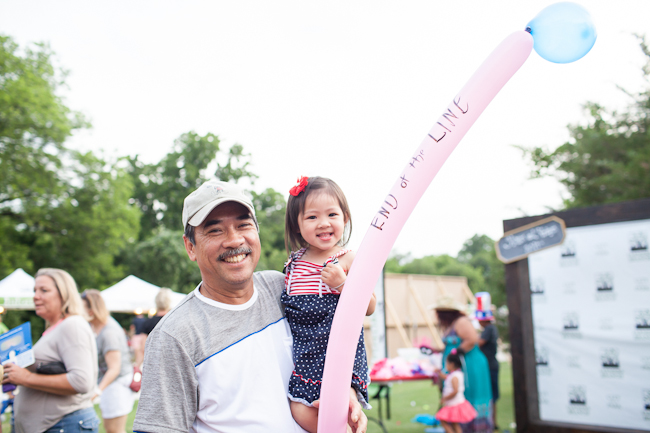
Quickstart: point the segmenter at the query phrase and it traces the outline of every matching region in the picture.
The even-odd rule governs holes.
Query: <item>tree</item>
[[[507,304],[505,285],[505,265],[497,259],[495,248],[495,243],[489,236],[476,234],[470,239],[466,241],[458,254],[458,258],[459,262],[469,265],[481,272],[485,282],[485,290],[491,294],[492,302],[498,307]]]
[[[29,247],[29,256],[36,269],[43,267],[57,267],[67,270],[75,279],[79,288],[102,288],[122,278],[124,274],[122,267],[115,264],[115,256],[138,239],[140,211],[129,202],[134,188],[130,177],[120,166],[120,162],[109,163],[91,153],[71,152],[72,158],[69,164],[65,164],[60,179],[64,189],[53,201],[37,200],[25,201],[23,216],[27,226],[23,240]]]
[[[533,164],[531,177],[555,176],[567,187],[570,197],[563,202],[566,208],[580,207],[650,197],[650,85],[645,90],[635,94],[627,93],[633,99],[633,103],[621,113],[609,110],[593,102],[586,102],[585,109],[590,117],[587,125],[569,125],[571,139],[552,152],[542,147],[527,149],[520,147]],[[650,51],[644,38],[639,38],[642,51],[647,58],[642,72],[647,84],[650,77]]]
[[[242,178],[247,178],[252,182],[258,177],[248,170],[250,155],[245,153],[242,145],[236,144],[227,149],[221,149],[219,137],[209,132],[203,136],[191,131],[181,135],[174,143],[172,150],[157,164],[145,164],[136,156],[128,159],[130,172],[135,186],[134,200],[142,212],[140,240],[145,239],[152,235],[158,227],[172,230],[183,229],[181,220],[183,201],[187,194],[209,179],[216,178],[225,181],[237,182]],[[209,174],[210,168],[215,170]]]
[[[390,262],[390,266],[386,271],[410,274],[464,276],[467,278],[469,287],[474,293],[485,290],[485,281],[483,276],[480,271],[467,264],[462,263],[455,258],[448,255],[430,256],[414,259],[400,266],[399,261],[395,259]]]
[[[285,249],[284,238],[284,223],[286,208],[286,201],[283,195],[276,191],[270,188],[260,193],[252,192],[255,209],[260,231],[259,233],[262,251],[260,260],[257,266],[257,270],[275,270],[282,271],[285,262],[288,256]]]
[[[125,265],[129,273],[158,286],[171,288],[172,290],[184,293],[190,293],[201,280],[201,275],[197,265],[188,258],[183,241],[183,232],[179,230],[159,229],[157,233],[145,240],[138,243],[130,249],[126,251],[121,260]]]
[[[6,275],[19,266],[31,271],[33,266],[28,256],[28,250],[22,242],[22,232],[26,226],[23,209],[25,201],[53,201],[64,187],[59,180],[57,170],[62,166],[61,157],[65,150],[63,143],[76,129],[88,126],[80,114],[72,111],[63,103],[59,90],[64,84],[66,73],[54,67],[52,61],[53,54],[47,45],[38,44],[21,52],[17,44],[9,36],[0,36],[0,246],[3,252],[0,262],[0,275]]]

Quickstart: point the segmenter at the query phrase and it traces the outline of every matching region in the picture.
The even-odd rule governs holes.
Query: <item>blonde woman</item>
[[[35,278],[34,301],[36,314],[46,321],[47,328],[33,348],[36,362],[27,369],[11,364],[5,366],[3,382],[18,385],[14,403],[16,433],[53,432],[80,430],[97,433],[99,424],[92,402],[98,372],[96,343],[91,328],[83,316],[83,306],[74,279],[66,272],[59,269],[45,268],[38,271]]]
[[[171,297],[172,291],[168,288],[161,288],[155,297],[156,313],[153,317],[150,318],[145,321],[142,327],[142,332],[148,336],[162,318],[171,308],[172,299]]]
[[[89,322],[96,336],[99,370],[97,395],[101,395],[100,404],[105,429],[107,433],[125,433],[128,414],[133,410],[134,394],[129,387],[132,379],[133,369],[130,358],[130,353],[124,331],[117,321],[110,316],[100,292],[94,289],[88,289],[83,292],[82,297]]]

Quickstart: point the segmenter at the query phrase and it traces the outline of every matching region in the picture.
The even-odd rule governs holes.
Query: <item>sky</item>
[[[272,188],[286,195],[300,175],[329,177],[338,183],[349,199],[354,224],[350,247],[357,250],[374,215],[420,143],[459,90],[488,55],[508,34],[521,29],[552,1],[529,0],[443,2],[437,1],[255,1],[34,1],[0,0],[0,33],[13,37],[21,46],[46,41],[56,54],[56,63],[70,71],[63,95],[68,106],[90,118],[93,128],[74,135],[68,144],[75,149],[100,151],[109,156],[138,155],[146,162],[157,162],[171,150],[174,139],[188,131],[217,133],[225,147],[239,142],[252,157],[251,171],[259,175],[253,190]],[[561,65],[548,62],[534,52],[499,93],[457,147],[420,200],[395,243],[393,253],[418,257],[442,254],[456,255],[466,240],[479,233],[496,240],[503,235],[502,220],[547,213],[549,208],[560,208],[567,191],[553,178],[529,180],[530,166],[515,145],[557,147],[569,139],[567,125],[587,122],[583,106],[588,100],[621,110],[631,102],[617,85],[633,92],[643,89],[641,69],[645,59],[633,34],[650,34],[650,4],[647,0],[591,1],[580,2],[591,14],[599,36],[591,52],[577,62]]]

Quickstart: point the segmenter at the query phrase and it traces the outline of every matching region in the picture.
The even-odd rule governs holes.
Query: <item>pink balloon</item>
[[[358,339],[367,307],[378,277],[400,231],[426,189],[456,146],[497,93],[525,62],[534,46],[532,36],[524,31],[518,31],[508,36],[483,63],[449,105],[447,109],[438,120],[406,166],[372,220],[351,268],[333,320],[328,346],[321,391],[318,431],[326,433],[346,431],[350,382]]]

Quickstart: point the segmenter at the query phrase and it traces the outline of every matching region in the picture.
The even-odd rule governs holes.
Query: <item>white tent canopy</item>
[[[101,294],[109,311],[114,312],[119,312],[132,313],[139,311],[145,314],[151,310],[155,310],[155,297],[161,288],[136,277],[131,275],[116,284],[102,291]],[[175,292],[172,292],[172,308],[178,304],[187,295]]]
[[[34,296],[34,283],[35,279],[20,268],[19,268],[0,281],[0,305],[7,309],[15,309],[30,310],[34,309],[33,294]]]

